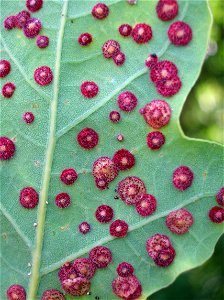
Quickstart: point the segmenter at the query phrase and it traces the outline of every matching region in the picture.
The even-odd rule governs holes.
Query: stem
[[[36,295],[39,284],[40,276],[40,272],[41,254],[43,245],[44,231],[46,212],[46,202],[48,198],[48,192],[50,181],[52,164],[56,141],[55,135],[56,131],[56,125],[57,109],[59,89],[59,84],[60,70],[62,47],[62,42],[64,34],[64,30],[66,21],[66,17],[68,5],[68,0],[64,0],[64,3],[62,8],[60,29],[58,35],[58,41],[56,51],[56,58],[54,75],[54,79],[53,98],[51,102],[50,111],[50,116],[49,137],[47,149],[46,156],[45,166],[43,172],[42,188],[40,192],[40,201],[37,220],[36,242],[33,254],[32,267],[30,282],[29,287],[28,299],[32,300],[36,299]]]

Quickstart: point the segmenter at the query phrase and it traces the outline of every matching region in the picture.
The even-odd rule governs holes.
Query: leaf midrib
[[[45,164],[43,169],[43,173],[42,186],[40,193],[40,200],[37,217],[37,221],[36,242],[33,254],[31,276],[29,287],[28,299],[36,299],[37,290],[39,285],[40,276],[40,272],[41,256],[43,244],[46,213],[46,204],[48,197],[48,191],[50,182],[53,159],[56,142],[56,126],[57,110],[59,94],[59,83],[60,73],[61,59],[63,40],[65,26],[66,22],[68,6],[68,0],[63,0],[63,4],[62,8],[60,26],[58,34],[58,40],[56,50],[56,56],[54,73],[54,77],[53,98],[50,105],[50,112],[49,135],[48,144],[46,154]]]

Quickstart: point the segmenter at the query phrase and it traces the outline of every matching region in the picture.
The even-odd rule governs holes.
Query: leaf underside
[[[97,1],[45,1],[44,8],[34,15],[41,19],[44,26],[40,34],[50,36],[50,46],[42,51],[36,47],[35,40],[26,39],[20,30],[5,31],[2,27],[1,48],[1,58],[10,60],[13,71],[1,82],[13,81],[17,87],[15,94],[10,100],[1,99],[1,134],[16,139],[17,153],[11,161],[1,162],[2,194],[2,233],[1,237],[2,261],[1,300],[8,286],[14,283],[22,284],[28,289],[32,285],[37,286],[39,280],[28,273],[40,264],[40,282],[36,298],[40,300],[43,290],[51,288],[61,289],[57,276],[58,269],[64,262],[82,256],[87,256],[90,249],[97,245],[104,245],[110,248],[113,254],[113,263],[106,269],[97,271],[92,281],[91,295],[82,298],[93,299],[98,296],[102,299],[117,299],[112,292],[111,285],[117,264],[124,260],[132,263],[143,288],[143,299],[160,289],[168,285],[182,272],[200,265],[210,257],[217,241],[223,231],[223,226],[211,223],[207,216],[208,210],[215,205],[214,195],[222,185],[223,176],[221,165],[223,148],[217,144],[186,138],[181,131],[179,124],[179,116],[186,97],[198,77],[206,52],[211,19],[206,1],[179,1],[179,13],[176,19],[186,21],[193,28],[193,40],[187,47],[175,47],[169,43],[166,32],[170,22],[163,22],[158,19],[155,12],[156,1],[139,1],[137,5],[131,6],[124,1],[104,1],[110,5],[110,16],[102,22],[92,18],[91,8]],[[157,53],[160,59],[172,60],[177,66],[183,85],[179,93],[167,100],[172,108],[172,118],[170,124],[161,130],[166,135],[166,144],[158,151],[151,151],[147,148],[145,138],[150,129],[138,112],[139,108],[154,99],[162,99],[148,78],[148,72],[143,63],[149,53]],[[135,213],[134,207],[127,206],[120,200],[114,200],[115,189],[119,180],[129,175],[139,176],[146,184],[148,193],[155,195],[158,205],[156,212],[148,218],[142,218]],[[129,171],[121,172],[115,181],[111,183],[108,190],[100,191],[96,189],[91,172],[92,163],[100,156],[112,156],[114,152],[121,148],[126,148],[136,156],[136,166]],[[168,234],[177,252],[175,262],[167,268],[163,269],[156,267],[145,251],[145,241],[156,232]],[[95,208],[101,204],[107,204],[113,207],[116,219],[123,219],[128,222],[130,229],[126,238],[116,240],[108,234],[108,225],[99,225],[94,216]],[[193,215],[195,222],[188,233],[182,236],[173,235],[165,226],[165,216],[171,211],[185,206]],[[144,22],[150,24],[153,30],[153,38],[147,45],[136,45],[131,38],[125,39],[118,34],[117,27],[122,23],[135,24]],[[130,90],[138,97],[139,103],[135,111],[129,114],[122,112],[122,121],[116,125],[108,122],[108,112],[117,109],[117,95],[124,90]],[[180,165],[187,165],[194,171],[195,177],[192,187],[182,193],[174,189],[171,183],[173,170]],[[119,68],[111,61],[104,59],[101,53],[101,46],[107,39],[114,39],[120,42],[122,51],[126,54],[127,59],[124,65]],[[33,186],[41,194],[39,209],[30,210],[22,209],[18,203],[19,191],[26,186]],[[95,148],[87,152],[77,145],[76,136],[83,127],[91,127],[100,134],[100,144]],[[54,73],[54,83],[46,87],[37,86],[33,79],[33,70],[42,65],[50,66]],[[79,90],[80,84],[87,80],[95,81],[100,87],[100,95],[88,101],[82,97]],[[69,187],[62,184],[59,179],[60,171],[69,167],[75,168],[79,174],[78,182]],[[24,1],[3,1],[1,20],[25,8]],[[71,194],[72,204],[69,208],[61,210],[54,205],[55,194],[63,191]],[[90,32],[95,39],[90,46],[82,48],[77,42],[77,37],[83,32]],[[81,236],[77,229],[78,224],[83,221],[89,221],[92,226],[91,232],[85,236]],[[26,111],[33,111],[36,118],[31,127],[24,124],[20,116]],[[36,246],[36,236],[40,241],[44,232],[42,252]],[[126,137],[120,144],[116,139],[118,132]],[[41,222],[42,226],[33,227],[34,222]]]

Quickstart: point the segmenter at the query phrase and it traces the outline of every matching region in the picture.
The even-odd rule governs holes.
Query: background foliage
[[[205,62],[200,76],[196,84],[189,95],[185,103],[181,117],[181,123],[185,134],[191,137],[213,140],[222,143],[224,142],[224,101],[224,66],[223,62],[224,56],[224,29],[223,31],[224,21],[223,15],[224,9],[224,1],[220,0],[211,0],[210,5],[213,15],[214,21],[211,34],[211,39],[210,54]],[[223,286],[224,278],[224,266],[223,262],[224,244],[224,236],[222,236],[217,245],[214,253],[210,260],[200,267],[180,275],[176,281],[167,288],[160,291],[151,296],[149,300],[219,300],[224,299],[224,290]]]

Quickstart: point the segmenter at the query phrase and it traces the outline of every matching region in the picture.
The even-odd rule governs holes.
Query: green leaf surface
[[[223,226],[211,223],[207,217],[208,211],[215,203],[214,195],[223,184],[222,162],[224,149],[218,144],[186,138],[183,134],[179,125],[179,116],[186,97],[198,77],[205,56],[211,22],[211,17],[206,1],[179,1],[179,13],[177,19],[189,23],[193,30],[193,40],[187,47],[177,47],[169,43],[166,32],[171,22],[163,22],[158,19],[155,12],[156,1],[139,1],[137,5],[131,6],[125,1],[104,1],[110,5],[110,16],[102,21],[95,20],[91,14],[91,8],[97,1],[51,0],[45,1],[44,8],[34,15],[41,19],[43,26],[41,34],[50,36],[50,46],[42,51],[36,47],[35,40],[26,39],[20,31],[16,29],[9,32],[1,28],[1,57],[10,61],[12,65],[12,70],[9,76],[1,80],[2,84],[11,80],[17,87],[14,95],[9,101],[1,97],[1,134],[16,139],[17,152],[13,160],[1,162],[2,198],[2,233],[1,237],[2,259],[1,299],[5,299],[5,291],[10,284],[17,283],[24,285],[29,292],[28,299],[40,299],[43,291],[50,288],[61,289],[57,276],[58,269],[64,262],[82,256],[87,256],[90,249],[97,245],[107,245],[113,253],[113,263],[106,269],[98,270],[92,281],[91,295],[81,299],[94,299],[96,295],[105,300],[118,299],[112,292],[111,283],[116,274],[115,270],[118,263],[125,261],[132,263],[143,288],[143,299],[158,290],[170,284],[180,273],[200,265],[210,257],[217,241],[223,231]],[[146,136],[150,129],[137,110],[153,99],[162,99],[148,78],[148,71],[144,65],[144,61],[149,53],[157,53],[160,59],[172,60],[177,66],[183,85],[179,93],[167,100],[172,108],[172,118],[170,124],[160,130],[166,135],[166,144],[158,151],[150,151],[146,144]],[[126,206],[122,201],[114,199],[115,189],[119,181],[129,175],[135,175],[144,180],[148,192],[157,198],[158,208],[152,216],[144,218],[137,215],[133,207]],[[100,191],[96,189],[91,172],[92,163],[100,156],[112,156],[114,152],[121,148],[129,149],[136,157],[136,166],[128,171],[120,172],[118,177],[110,185],[108,190]],[[173,264],[164,269],[156,267],[147,254],[145,247],[146,240],[157,232],[168,234],[178,254]],[[125,219],[129,225],[129,232],[126,238],[118,239],[109,236],[109,224],[101,225],[94,219],[95,208],[101,204],[107,204],[113,207],[116,219]],[[182,236],[173,235],[165,226],[165,216],[171,211],[185,206],[194,216],[195,222],[188,233]],[[125,39],[118,34],[117,27],[123,23],[135,24],[143,22],[150,24],[153,30],[153,38],[147,45],[137,45],[129,38]],[[139,104],[133,113],[122,113],[122,121],[117,124],[109,123],[108,112],[117,109],[117,97],[119,93],[130,89],[138,98]],[[188,165],[194,172],[195,178],[192,187],[182,193],[172,187],[172,171],[180,165]],[[107,39],[117,39],[128,60],[119,68],[111,61],[104,59],[101,53],[101,46]],[[83,127],[91,127],[99,133],[100,141],[98,147],[86,152],[76,143],[76,135]],[[32,186],[40,192],[40,202],[38,208],[29,211],[19,206],[19,191],[26,186]],[[42,64],[52,68],[54,75],[54,83],[46,87],[37,86],[33,78],[33,71]],[[91,100],[84,99],[79,90],[80,84],[88,79],[100,84],[100,94]],[[2,0],[1,23],[6,16],[14,14],[25,8],[24,1]],[[74,167],[80,175],[74,186],[64,186],[59,179],[60,172],[66,167]],[[55,195],[63,191],[71,194],[72,204],[68,209],[59,210],[54,203]],[[82,48],[76,41],[81,32],[90,32],[95,39],[90,46]],[[78,224],[86,220],[92,224],[92,231],[88,234],[82,237],[77,229]],[[33,111],[36,118],[34,123],[28,127],[20,117],[26,111]],[[123,133],[126,139],[120,144],[115,138],[118,133]],[[37,221],[38,227],[32,226]]]

